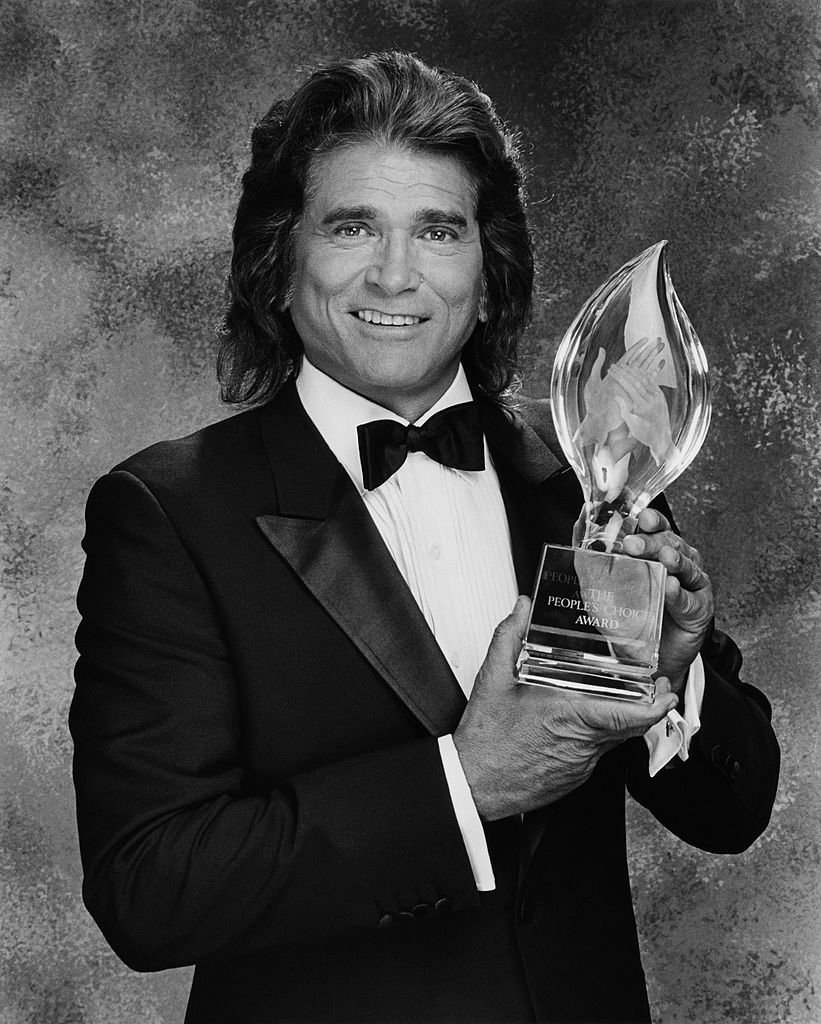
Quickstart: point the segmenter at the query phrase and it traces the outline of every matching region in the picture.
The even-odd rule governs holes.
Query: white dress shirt
[[[301,402],[326,443],[351,478],[467,698],[471,693],[474,679],[484,659],[495,627],[512,609],[518,590],[512,558],[509,529],[498,478],[485,441],[485,471],[471,472],[444,467],[421,452],[409,453],[402,467],[382,485],[370,491],[364,488],[358,445],[357,426],[375,419],[391,419],[406,425],[407,420],[343,386],[303,358],[296,386]],[[495,882],[483,830],[451,736],[439,738],[440,752],[454,808],[479,891],[494,889]],[[648,733],[652,775],[677,753],[686,758],[690,737],[698,727],[698,719],[676,716],[675,727],[660,723],[652,743]],[[461,365],[451,386],[430,410],[416,421],[418,426],[441,410],[473,399]],[[700,708],[700,692],[689,702]]]

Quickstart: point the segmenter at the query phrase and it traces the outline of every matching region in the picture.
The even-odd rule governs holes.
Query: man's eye
[[[368,232],[367,228],[363,225],[359,224],[343,224],[336,228],[334,233],[338,236],[343,238],[356,240],[367,236]]]
[[[424,233],[422,237],[428,240],[436,242],[446,242],[454,240],[456,236],[452,229],[437,227],[427,229]]]

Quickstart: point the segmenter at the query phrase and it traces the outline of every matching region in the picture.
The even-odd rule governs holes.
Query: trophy
[[[711,420],[706,355],[673,287],[665,258],[666,241],[660,241],[620,268],[584,305],[560,343],[553,368],[551,394],[554,423],[563,450],[581,484],[585,501],[582,515],[574,531],[572,547],[545,544],[536,578],[530,618],[518,666],[520,682],[568,689],[601,696],[653,702],[664,601],[666,570],[661,564],[620,554],[624,537],[636,531],[639,512],[690,464],[704,441]]]

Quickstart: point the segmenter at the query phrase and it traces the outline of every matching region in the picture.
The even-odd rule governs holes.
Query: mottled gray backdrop
[[[819,424],[818,11],[816,0],[277,0],[0,0],[0,444],[2,448],[0,555],[2,559],[0,775],[0,1024],[169,1024],[181,1021],[188,971],[133,975],[110,953],[82,907],[65,719],[70,696],[84,498],[94,479],[131,451],[222,416],[214,381],[214,333],[229,256],[229,234],[251,123],[317,61],[397,45],[477,79],[522,132],[532,174],[529,188],[540,266],[535,319],[526,341],[527,391],[544,394],[555,345],[581,302],[606,275],[639,250],[666,236],[678,291],[708,350],[715,387],[715,421],[706,448],[672,495],[683,527],[702,549],[717,583],[721,622],[746,652],[746,675],[769,693],[784,751],[783,777],[771,829],[749,852],[725,859],[686,848],[635,807],[629,811],[634,894],[657,1024],[818,1024],[819,1004],[819,682],[821,595],[818,552],[821,428]]]

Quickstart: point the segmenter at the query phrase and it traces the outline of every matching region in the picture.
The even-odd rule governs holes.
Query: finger
[[[667,578],[665,585],[665,611],[681,628],[693,633],[698,633],[711,619],[714,612],[712,590],[708,579],[706,585],[692,591],[682,586],[678,578],[673,576]]]
[[[709,578],[703,568],[700,554],[697,549],[691,547],[682,542],[680,548],[665,544],[659,551],[659,560],[665,567],[669,575],[677,578],[682,586],[690,590],[701,589],[709,584]]]
[[[658,371],[657,356],[663,350],[664,344],[661,337],[657,337],[652,341],[644,345],[638,361],[634,362],[633,365],[646,372]]]
[[[654,713],[661,711],[659,720],[676,707],[679,702],[679,697],[673,689],[671,681],[668,677],[663,675],[655,679],[655,692],[653,704],[654,709]]]
[[[525,636],[530,608],[530,599],[524,595],[519,595],[510,614],[497,625],[490,645],[501,644],[506,646],[512,644],[521,644]]]
[[[649,336],[645,336],[626,349],[625,353],[618,362],[618,365],[625,366],[629,366],[639,361],[649,345],[650,341]]]
[[[665,360],[657,361],[657,352],[653,352],[650,362],[644,362],[632,368],[636,376],[637,382],[648,400],[650,400],[660,393],[660,388],[656,381]]]
[[[651,531],[633,534],[624,539],[626,548],[630,554],[639,557],[651,557],[655,558],[663,546],[677,547],[678,537],[670,531],[659,528]]]
[[[638,529],[644,533],[652,533],[670,530],[670,524],[664,515],[657,510],[652,508],[646,508],[639,514],[638,521]]]
[[[601,379],[601,371],[606,355],[605,348],[600,347],[591,371],[591,377],[595,375],[599,379]]]
[[[652,725],[662,720],[679,705],[679,696],[673,689],[671,681],[668,676],[659,676],[655,681],[655,694],[652,706],[654,720]]]
[[[621,365],[642,367],[647,368],[652,364],[656,356],[663,349],[663,340],[659,337],[652,340],[646,335],[629,348],[623,360],[619,361]]]
[[[671,682],[669,678],[665,676],[659,676],[655,681],[657,699],[671,695],[677,698],[672,688]]]
[[[623,360],[619,359],[617,364],[623,367],[633,367],[646,373],[652,370],[656,363],[656,357],[664,346],[664,342],[659,338],[643,338],[629,348]]]
[[[695,551],[681,537],[669,530],[660,530],[649,533],[643,532],[630,535],[624,540],[624,550],[629,554],[635,557],[658,560],[661,550],[666,547],[681,552],[688,557],[694,555]]]

